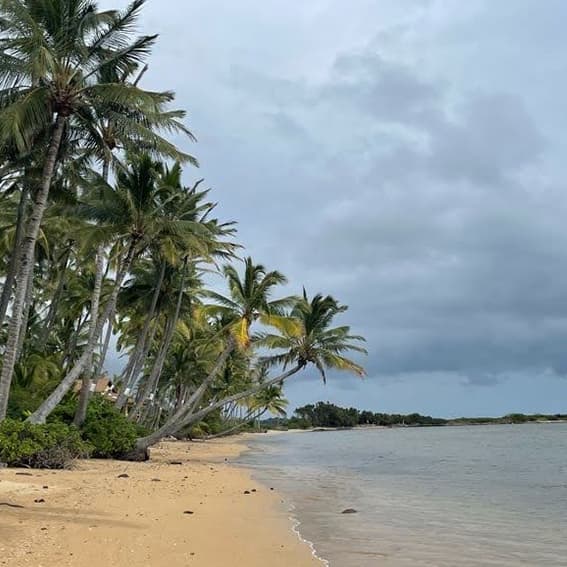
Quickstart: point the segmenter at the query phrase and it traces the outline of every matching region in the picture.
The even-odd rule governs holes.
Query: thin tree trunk
[[[151,323],[154,318],[165,275],[166,267],[165,259],[161,264],[160,272],[157,284],[153,294],[150,309],[145,320],[141,335],[136,344],[135,350],[132,356],[133,359],[130,372],[125,372],[124,380],[125,385],[116,402],[116,407],[121,410],[128,398],[129,392],[133,384],[142,368],[144,362],[152,342],[146,349]]]
[[[164,337],[156,355],[152,368],[141,392],[139,392],[136,403],[132,411],[129,415],[130,419],[137,419],[141,417],[141,413],[144,402],[153,400],[153,395],[158,384],[162,366],[165,359],[173,336],[173,332],[175,328],[175,323],[174,319],[169,319],[166,324],[164,331]]]
[[[256,420],[263,416],[267,412],[267,408],[255,416],[256,410],[250,412],[243,418],[241,423],[239,423],[228,429],[212,435],[206,437],[207,440],[211,440],[217,438],[227,436],[248,424],[252,420]]]
[[[24,308],[22,316],[22,320],[20,334],[18,341],[16,353],[16,361],[19,361],[23,351],[26,337],[32,300],[33,290],[33,269],[28,280],[27,285]],[[32,258],[32,264],[36,261]]]
[[[0,329],[3,325],[9,303],[11,298],[18,268],[26,216],[26,208],[29,192],[25,184],[21,190],[21,194],[17,212],[16,229],[14,237],[14,244],[7,270],[6,278],[0,299]]]
[[[142,374],[144,363],[147,358],[155,339],[158,328],[157,321],[151,328],[150,335],[147,340],[143,351],[138,358],[136,362],[136,366],[132,374],[130,383],[123,391],[123,397],[119,405],[117,399],[117,408],[121,410],[125,406],[129,399],[131,394],[135,392],[138,394],[137,389],[140,381],[143,377],[143,372]]]
[[[291,369],[274,378],[240,393],[232,395],[210,404],[206,407],[194,413],[193,412],[180,416],[174,416],[169,420],[159,429],[147,436],[137,440],[136,446],[135,457],[141,457],[146,454],[148,448],[158,442],[164,437],[168,435],[172,435],[184,428],[199,422],[210,413],[220,408],[224,405],[254,395],[272,385],[286,380],[304,368],[305,364],[298,364]]]
[[[95,377],[99,377],[102,373],[108,352],[113,329],[113,324],[115,316],[116,304],[114,304],[108,317],[107,322],[107,327],[100,355],[93,373]],[[103,325],[104,328],[104,322]],[[102,328],[101,331],[102,334]]]
[[[102,330],[106,321],[114,310],[117,299],[123,280],[131,265],[134,255],[136,241],[132,240],[129,245],[127,254],[118,271],[113,291],[106,305],[102,315],[98,320],[83,353],[73,367],[67,374],[51,394],[31,416],[26,420],[32,423],[44,423],[50,414],[60,402],[82,373],[93,353]]]
[[[72,324],[72,331],[67,342],[65,346],[64,355],[63,359],[65,368],[67,368],[73,364],[73,354],[76,350],[79,339],[84,326],[89,319],[90,315],[90,311],[86,308],[84,315],[81,313],[77,322],[77,327],[78,328],[74,329]]]
[[[26,233],[22,241],[22,248],[20,257],[16,288],[12,308],[12,312],[8,326],[8,337],[3,358],[2,370],[0,374],[0,422],[5,418],[10,390],[16,358],[17,345],[21,329],[23,313],[28,282],[33,266],[33,256],[43,216],[48,204],[48,197],[67,118],[58,113],[55,123],[44,167],[40,186],[34,197],[34,202],[26,228]]]
[[[228,358],[236,346],[235,340],[230,335],[227,345],[217,360],[212,370],[202,383],[181,408],[172,415],[160,429],[143,439],[152,441],[147,445],[143,445],[144,441],[140,441],[140,447],[145,451],[149,446],[170,433],[170,431],[178,430],[177,425],[203,397],[209,387],[214,381],[218,374],[225,364]]]
[[[217,376],[224,366],[230,355],[236,347],[235,339],[229,335],[226,347],[225,348],[217,360],[213,368],[209,374],[201,384],[189,398],[180,410],[173,415],[168,421],[173,422],[181,420],[184,416],[190,412],[199,404],[209,388],[213,383]]]
[[[163,343],[157,355],[144,391],[138,406],[132,414],[134,416],[141,408],[145,400],[153,401],[155,394],[167,355],[172,342],[175,330],[179,317],[183,297],[185,280],[187,269],[187,260],[185,260],[183,268],[177,300],[173,317],[168,323]]]
[[[63,294],[64,287],[66,280],[66,272],[69,259],[71,252],[71,246],[69,246],[65,253],[61,270],[63,270],[59,278],[58,284],[51,302],[46,320],[39,338],[39,344],[42,345],[46,343],[53,326],[58,309],[60,300]]]
[[[89,330],[89,344],[93,338],[98,321],[99,315],[100,302],[102,291],[104,271],[104,247],[100,246],[96,254],[96,266],[95,279],[91,303],[91,318]],[[88,369],[83,374],[83,380],[76,412],[74,419],[74,423],[77,427],[81,427],[85,421],[91,392],[91,383],[96,384],[96,375],[92,370]],[[92,352],[90,358],[86,366],[92,365]]]

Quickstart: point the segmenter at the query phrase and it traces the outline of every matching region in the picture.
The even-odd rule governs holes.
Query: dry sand
[[[273,491],[252,481],[247,472],[229,464],[245,447],[241,444],[223,441],[203,443],[165,442],[153,452],[149,463],[128,463],[113,461],[81,461],[70,471],[28,471],[12,469],[0,469],[0,565],[44,567],[192,567],[241,567],[321,567],[322,563],[312,556],[311,549],[294,534],[280,497]]]

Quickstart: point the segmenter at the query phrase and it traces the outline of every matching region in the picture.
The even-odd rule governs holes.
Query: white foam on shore
[[[289,516],[292,526],[292,531],[298,538],[301,542],[307,545],[310,549],[313,556],[324,565],[327,567],[330,567],[330,562],[318,555],[317,551],[313,542],[303,537],[299,530],[301,523],[298,518],[293,515]],[[289,512],[293,514],[295,508],[294,504],[289,503]]]

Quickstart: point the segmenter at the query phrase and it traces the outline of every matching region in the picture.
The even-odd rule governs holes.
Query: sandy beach
[[[292,532],[290,520],[278,494],[252,480],[247,472],[229,463],[246,448],[244,444],[222,440],[204,443],[166,442],[154,450],[149,463],[129,463],[114,461],[81,461],[70,471],[0,470],[0,565],[44,567],[122,567],[137,565],[177,567],[185,566],[220,567],[226,565],[240,565],[248,567],[309,567],[323,564],[312,555],[311,549]]]

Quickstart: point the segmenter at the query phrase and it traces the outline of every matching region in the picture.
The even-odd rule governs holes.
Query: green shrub
[[[21,421],[8,419],[0,423],[0,461],[14,467],[60,469],[67,468],[74,459],[87,456],[91,447],[81,439],[78,430],[61,423],[52,423],[44,425],[36,425]]]
[[[112,402],[99,395],[94,395],[91,399],[88,407],[86,419],[81,430],[81,435],[92,447],[92,456],[98,458],[118,458],[134,449],[136,439],[146,433],[141,427],[133,423],[117,410]],[[73,420],[77,404],[76,398],[69,398],[57,407],[50,417],[50,421],[71,424]]]

